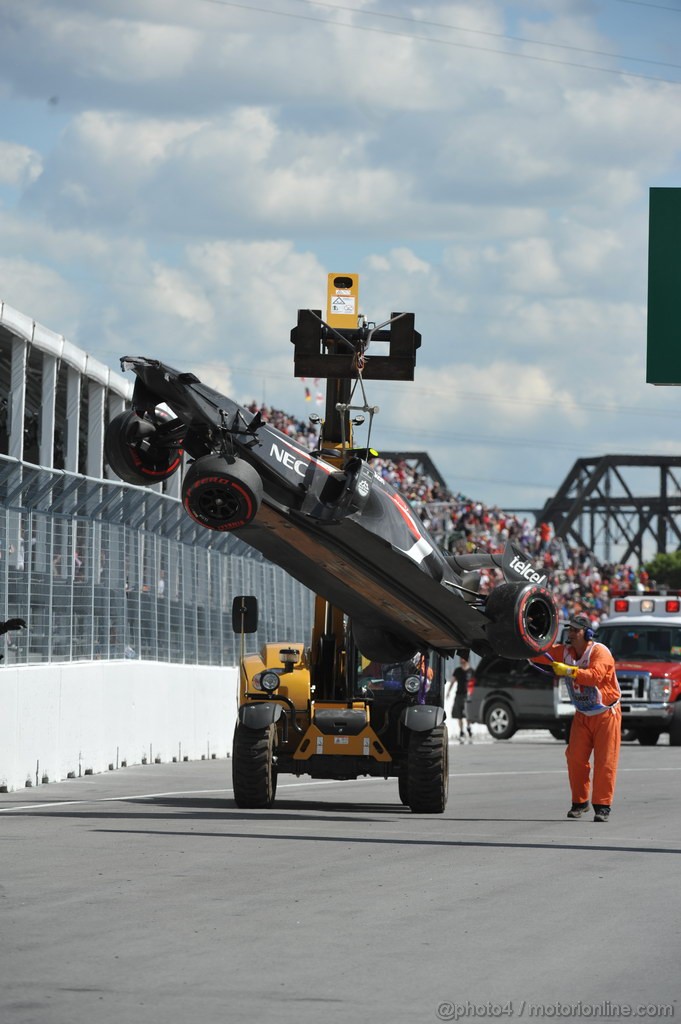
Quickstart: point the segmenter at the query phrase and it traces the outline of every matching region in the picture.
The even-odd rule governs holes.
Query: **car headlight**
[[[280,686],[280,677],[276,672],[270,671],[266,671],[261,674],[260,679],[261,688],[268,692],[273,692]]]
[[[411,695],[418,693],[422,682],[418,676],[413,675],[406,678],[403,683],[404,690]]]
[[[652,678],[650,681],[650,699],[657,701],[665,701],[669,699],[671,692],[671,683],[669,679],[661,678]]]

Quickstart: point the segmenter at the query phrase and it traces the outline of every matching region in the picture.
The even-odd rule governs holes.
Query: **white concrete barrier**
[[[198,759],[212,756],[225,757],[231,750],[237,707],[237,669],[128,660],[67,663],[40,666],[0,667],[0,786],[12,791],[30,784],[39,786],[45,776],[51,782],[85,774],[107,771],[110,765],[139,764],[146,760]]]

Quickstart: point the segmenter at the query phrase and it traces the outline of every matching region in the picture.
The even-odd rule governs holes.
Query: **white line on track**
[[[148,793],[142,794],[122,794],[118,796],[40,803],[32,803],[25,805],[14,805],[0,808],[0,813],[10,813],[14,811],[23,811],[68,806],[87,805],[108,802],[123,802],[131,800],[142,800],[175,796],[194,796],[204,794],[210,794],[233,793],[232,788],[221,788],[218,789],[186,790]],[[286,788],[340,784],[348,780],[312,780],[303,782],[279,783],[277,789]],[[385,781],[382,779],[362,778],[356,782]]]
[[[26,805],[13,805],[0,808],[0,814],[24,811],[110,802],[121,802],[133,800],[147,800],[161,797],[228,794],[234,791],[230,788],[166,791],[139,794],[122,794],[118,796],[42,803],[30,803]],[[551,774],[566,775],[566,768],[547,770],[488,771],[476,772],[449,772],[449,778],[475,778],[509,776],[526,776]],[[349,780],[311,780],[279,783],[278,789],[343,784]],[[620,768],[618,772],[681,772],[680,767]],[[384,783],[386,779],[375,777],[363,777],[352,781],[368,783]]]

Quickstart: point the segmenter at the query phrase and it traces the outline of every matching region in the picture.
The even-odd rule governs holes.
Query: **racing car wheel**
[[[486,616],[491,620],[486,629],[486,637],[494,652],[502,657],[513,658],[528,658],[543,652],[554,643],[558,629],[558,615],[554,600],[550,592],[543,587],[530,584],[505,583],[496,587],[491,591],[484,610]]]
[[[263,493],[262,481],[255,468],[243,460],[236,459],[230,462],[222,456],[208,455],[200,458],[190,465],[183,481],[182,498],[185,510],[200,526],[219,531],[231,531],[247,525],[255,516],[260,506]]]
[[[107,461],[116,474],[127,483],[145,485],[157,483],[170,477],[180,466],[183,452],[175,438],[163,437],[156,424],[130,410],[115,416],[107,427],[104,440],[104,453]]]

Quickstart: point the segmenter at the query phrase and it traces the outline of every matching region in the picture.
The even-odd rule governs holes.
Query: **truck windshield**
[[[609,648],[615,659],[681,661],[681,627],[665,625],[661,626],[653,624],[632,626],[621,625],[603,626],[598,629],[597,640],[603,643]]]

